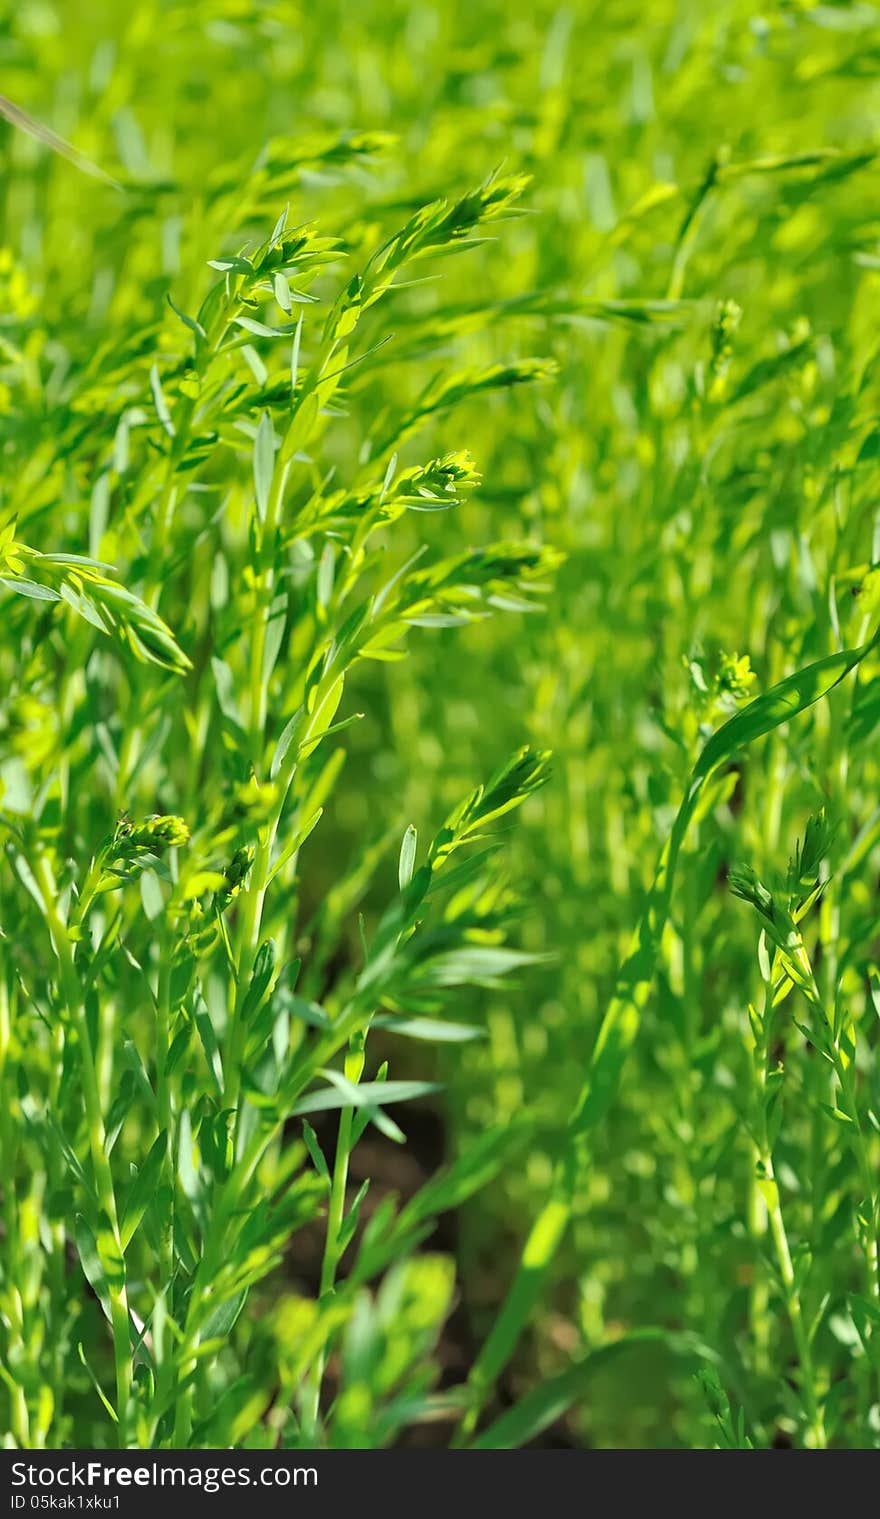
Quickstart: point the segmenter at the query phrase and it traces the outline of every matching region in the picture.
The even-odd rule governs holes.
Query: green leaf
[[[247,992],[243,1002],[240,1015],[244,1023],[252,1021],[264,1000],[274,975],[276,963],[276,952],[273,940],[267,940],[260,945],[256,956]]]
[[[253,463],[254,484],[257,513],[260,521],[265,521],[271,491],[274,468],[275,446],[274,431],[269,413],[265,410],[261,416],[257,429],[254,446]]]
[[[167,1136],[163,1131],[155,1140],[137,1174],[126,1199],[120,1223],[120,1237],[123,1249],[127,1249],[148,1207],[154,1202],[167,1150]]]
[[[286,314],[290,315],[292,308],[291,292],[285,276],[279,272],[274,277],[274,290],[275,298],[278,304]]]
[[[255,319],[244,316],[237,316],[234,320],[236,325],[255,335],[272,338],[279,338],[287,335],[289,329],[279,330],[269,326]]]
[[[203,341],[207,341],[207,334],[205,330],[199,322],[186,314],[177,307],[169,292],[166,298],[171,309],[181,322],[195,335],[198,340]]]
[[[318,1174],[329,1184],[330,1180],[330,1174],[328,1166],[316,1134],[307,1121],[303,1119],[303,1137],[309,1155]]]
[[[203,1341],[224,1340],[231,1332],[247,1300],[248,1291],[246,1287],[225,1301],[217,1305],[200,1324],[200,1337]]]
[[[807,709],[829,692],[855,668],[877,644],[877,635],[868,642],[857,648],[830,655],[785,678],[765,694],[754,699],[716,732],[705,745],[694,768],[692,779],[695,783],[704,779],[721,764],[729,760],[747,746]]]
[[[152,364],[150,372],[150,384],[157,416],[164,431],[173,439],[176,434],[169,407],[163,390],[157,364]]]
[[[118,1414],[104,1392],[86,1357],[82,1343],[78,1341],[77,1348],[79,1360],[85,1369],[94,1388],[101,1402],[114,1424],[118,1424]]]
[[[372,1026],[384,1028],[389,1032],[409,1038],[438,1043],[462,1043],[485,1037],[486,1031],[476,1026],[451,1022],[425,1017],[397,1017],[393,1015],[382,1015],[373,1019]]]
[[[303,1114],[351,1107],[358,1108],[412,1100],[438,1091],[439,1087],[434,1083],[417,1081],[369,1082],[356,1085],[348,1081],[338,1072],[326,1070],[323,1074],[334,1084],[330,1087],[325,1087],[309,1093],[297,1101],[291,1110],[292,1116],[299,1116]]]
[[[207,1004],[201,990],[197,988],[193,1000],[193,1015],[197,1032],[204,1051],[217,1095],[222,1093],[224,1081],[222,1058],[217,1037]]]
[[[92,1288],[108,1321],[112,1321],[109,1290],[105,1269],[100,1256],[95,1236],[90,1226],[83,1216],[78,1214],[75,1221],[74,1234],[77,1250],[84,1275]]]
[[[411,823],[405,832],[401,846],[398,871],[399,886],[402,892],[409,885],[412,879],[417,849],[418,836],[416,828]]]
[[[19,576],[14,577],[0,576],[0,585],[7,589],[34,600],[41,600],[56,602],[62,598],[58,592],[35,581]]]

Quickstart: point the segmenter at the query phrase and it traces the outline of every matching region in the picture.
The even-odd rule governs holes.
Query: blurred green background
[[[449,548],[522,533],[561,548],[567,557],[546,612],[437,634],[400,666],[370,667],[351,699],[368,717],[352,734],[351,755],[303,888],[316,909],[368,839],[386,847],[389,880],[404,825],[429,829],[467,788],[527,740],[554,751],[554,778],[511,834],[511,876],[523,897],[522,944],[555,956],[511,994],[485,996],[486,1042],[437,1060],[444,1095],[411,1129],[411,1166],[430,1167],[464,1134],[530,1106],[547,1141],[464,1211],[453,1240],[464,1292],[445,1354],[459,1374],[490,1323],[549,1179],[554,1133],[578,1092],[599,1022],[704,724],[717,724],[731,702],[720,656],[748,655],[761,687],[855,632],[856,608],[829,613],[828,578],[872,561],[872,496],[864,477],[847,481],[845,507],[831,489],[855,425],[841,398],[874,355],[880,250],[874,155],[880,99],[880,15],[871,5],[750,4],[738,0],[512,4],[498,0],[276,3],[260,0],[4,0],[0,7],[0,89],[127,183],[123,198],[0,125],[0,442],[20,458],[25,429],[34,479],[29,542],[60,496],[75,515],[91,483],[47,464],[52,428],[3,373],[4,341],[55,366],[58,387],[96,351],[141,341],[166,319],[165,292],[192,311],[206,288],[205,261],[225,247],[242,214],[269,225],[283,207],[356,245],[424,199],[468,188],[496,166],[531,174],[527,215],[411,300],[436,314],[434,345],[408,352],[405,307],[394,330],[394,394],[460,364],[539,355],[559,365],[549,383],[471,399],[449,425],[432,424],[434,449],[469,447],[485,486],[452,520],[429,521],[433,540]],[[723,870],[733,856],[783,868],[804,813],[831,788],[834,713],[820,710],[794,737],[765,748],[724,813],[691,846],[684,896],[623,1092],[580,1182],[578,1216],[547,1299],[508,1376],[512,1396],[620,1330],[651,1322],[696,1329],[724,1352],[741,1395],[740,1327],[751,1267],[744,1223],[748,1165],[736,1109],[744,1003],[755,975],[752,931],[723,891]],[[662,1354],[644,1351],[597,1376],[592,1395],[549,1437],[554,1444],[704,1444],[712,1428],[697,1387]],[[308,149],[351,131],[376,134],[367,162],[310,169]],[[92,395],[97,448],[131,395],[106,393]],[[382,382],[352,393],[350,428],[383,407]],[[742,313],[728,354],[716,326],[719,301],[735,301]],[[873,771],[854,770],[849,811],[868,809]],[[869,384],[857,420],[877,403]],[[761,1419],[760,1377],[749,1406]]]

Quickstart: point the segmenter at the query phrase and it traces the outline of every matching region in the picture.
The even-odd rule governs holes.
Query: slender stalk
[[[162,932],[159,946],[160,961],[156,1005],[156,1087],[158,1132],[165,1135],[163,1179],[169,1194],[167,1214],[161,1220],[159,1255],[160,1280],[164,1291],[169,1291],[174,1275],[174,1199],[176,1183],[174,1117],[168,1063],[170,1047],[170,1005],[171,951],[167,932]],[[157,1354],[161,1365],[170,1352],[168,1318],[163,1314]]]
[[[287,784],[279,787],[279,797],[270,819],[263,829],[247,884],[242,895],[237,938],[238,960],[225,1072],[224,1107],[237,1110],[240,1088],[243,1038],[242,1011],[260,942],[264,904],[271,871],[272,852],[290,779],[288,774]],[[261,567],[258,579],[258,613],[254,628],[250,664],[250,749],[255,768],[262,765],[267,716],[270,673],[265,668],[265,649],[275,581],[274,559],[277,535],[290,464],[278,462],[275,469],[261,540]]]
[[[807,1444],[813,1448],[824,1449],[828,1443],[817,1388],[817,1379],[809,1333],[806,1327],[780,1200],[778,1185],[774,1174],[772,1157],[768,1146],[760,1151],[760,1161],[763,1171],[763,1190],[767,1208],[771,1235],[774,1244],[786,1308],[791,1326],[801,1372],[801,1389],[807,1416]]]
[[[20,1291],[12,1288],[20,1255],[19,1240],[19,1206],[15,1186],[8,1179],[3,1189],[3,1255],[5,1259],[4,1281],[8,1284],[5,1332],[9,1364],[24,1363],[27,1356],[24,1310]],[[12,1041],[12,1017],[6,978],[4,973],[0,978],[0,1091],[4,1092],[0,1113],[0,1148],[8,1178],[15,1177],[18,1139],[14,1125],[11,1093],[5,1090],[6,1067]],[[24,1449],[31,1446],[30,1416],[25,1389],[20,1379],[7,1374],[5,1378],[10,1400],[10,1431],[18,1447]]]
[[[328,1208],[320,1284],[320,1298],[324,1299],[333,1293],[341,1252],[341,1232],[343,1224],[352,1144],[354,1109],[346,1108],[341,1110]],[[315,1441],[319,1424],[321,1391],[329,1346],[325,1343],[319,1351],[306,1384],[303,1424],[305,1439]],[[361,1034],[352,1038],[345,1064],[345,1075],[353,1084],[359,1081],[364,1069],[365,1037]]]
[[[770,1282],[762,1266],[761,1250],[769,1224],[766,1202],[761,1189],[759,1174],[761,1158],[757,1143],[749,1138],[750,1166],[747,1212],[747,1225],[753,1245],[753,1276],[749,1291],[749,1319],[755,1354],[755,1369],[762,1376],[771,1372],[771,1352]],[[783,745],[779,735],[773,734],[768,743],[767,777],[763,799],[763,842],[768,858],[775,858],[780,838],[785,787],[785,758]],[[766,1048],[759,1055],[766,1067]]]
[[[59,967],[63,993],[70,1022],[77,1036],[88,1139],[97,1199],[108,1222],[119,1262],[124,1262],[95,1058],[86,1010],[66,924],[58,909],[54,879],[46,855],[41,853],[36,859],[34,870]],[[132,1364],[127,1295],[122,1263],[122,1281],[107,1280],[114,1349],[118,1430],[118,1443],[124,1449],[127,1444],[128,1414],[132,1377]]]
[[[799,1285],[794,1268],[774,1165],[767,1116],[767,1085],[770,1030],[773,1012],[773,985],[765,981],[763,1006],[759,1033],[753,1050],[753,1066],[756,1084],[755,1117],[754,1121],[760,1193],[765,1207],[776,1258],[783,1296],[800,1368],[800,1384],[806,1418],[806,1441],[812,1448],[825,1449],[827,1442],[811,1342],[802,1305]]]

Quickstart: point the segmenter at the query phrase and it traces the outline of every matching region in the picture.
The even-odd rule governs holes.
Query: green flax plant
[[[547,755],[526,747],[454,808],[424,851],[412,826],[403,833],[396,891],[346,948],[343,914],[313,930],[301,916],[302,876],[345,753],[331,741],[364,714],[346,710],[345,687],[359,661],[401,661],[414,630],[456,629],[493,614],[522,612],[548,587],[559,556],[526,540],[496,541],[443,556],[432,550],[428,524],[480,485],[476,466],[464,451],[404,464],[398,451],[429,416],[466,396],[547,377],[549,367],[532,360],[462,373],[381,420],[378,436],[333,443],[345,423],[347,386],[377,355],[373,308],[421,262],[468,250],[491,224],[514,214],[522,180],[495,176],[464,197],[425,205],[351,272],[339,242],[281,216],[265,240],[213,258],[214,283],[193,315],[170,301],[176,348],[149,366],[142,405],[125,409],[104,457],[98,452],[89,528],[98,547],[140,544],[127,589],[101,559],[25,547],[12,515],[3,530],[3,591],[22,654],[7,691],[6,720],[13,744],[17,713],[42,707],[47,743],[23,748],[3,797],[2,1073],[4,1097],[3,1380],[14,1444],[383,1444],[430,1410],[435,1373],[429,1352],[451,1305],[454,1277],[444,1256],[413,1256],[435,1217],[483,1183],[524,1138],[523,1125],[492,1129],[406,1203],[366,1210],[367,1186],[348,1188],[350,1158],[370,1125],[393,1144],[405,1138],[386,1106],[430,1094],[433,1084],[389,1074],[399,1040],[466,1042],[481,1031],[455,1016],[465,987],[495,987],[536,958],[505,940],[516,897],[496,862],[495,825],[545,781]],[[276,1290],[267,1318],[253,1311],[300,1229],[323,1228],[322,1263],[314,1297]],[[427,524],[420,552],[400,558],[394,528],[407,513]],[[310,1119],[339,1113],[328,1159],[324,1146]],[[173,635],[159,608],[187,608]],[[330,1357],[335,1357],[333,1396],[323,1390]],[[390,1058],[371,1055],[374,1026]]]

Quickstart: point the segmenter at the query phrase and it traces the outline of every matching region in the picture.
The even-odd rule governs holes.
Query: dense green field
[[[100,166],[113,183],[0,120],[0,1427],[7,1446],[877,1446],[880,1442],[880,938],[880,644],[880,390],[878,386],[880,13],[868,4],[434,0],[317,0],[0,0],[0,90]]]

